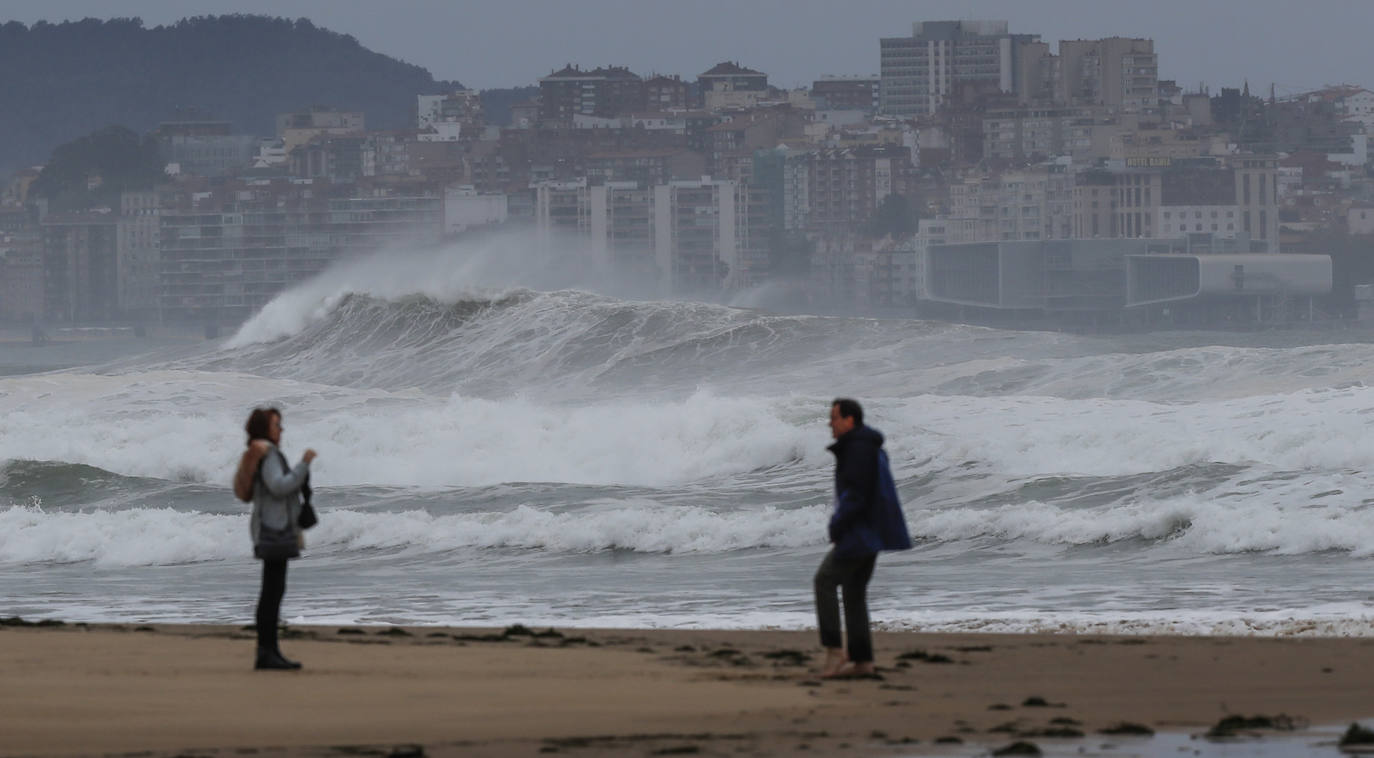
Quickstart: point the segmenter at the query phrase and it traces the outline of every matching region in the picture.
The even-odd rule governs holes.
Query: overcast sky
[[[1357,0],[781,0],[391,0],[382,3],[345,0],[3,0],[0,17],[23,22],[138,16],[150,27],[191,15],[241,13],[308,18],[320,26],[356,37],[365,47],[427,68],[438,79],[456,79],[473,88],[525,86],[569,62],[584,66],[626,65],[639,74],[666,73],[692,78],[724,59],[766,72],[775,86],[801,86],[824,74],[877,74],[879,37],[909,35],[913,20],[1008,19],[1012,32],[1038,34],[1053,47],[1059,40],[1119,36],[1153,38],[1159,58],[1159,75],[1190,89],[1238,85],[1247,78],[1255,94],[1266,93],[1272,82],[1280,95],[1338,82],[1374,87],[1374,0]]]

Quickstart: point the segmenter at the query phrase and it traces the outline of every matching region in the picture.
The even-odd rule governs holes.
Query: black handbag
[[[297,525],[302,529],[310,529],[318,523],[318,518],[312,505],[308,502],[303,504],[297,520]]]
[[[318,517],[311,503],[312,491],[309,483],[310,478],[308,473],[303,482],[300,490],[303,502],[302,507],[297,519],[297,525],[302,529],[310,529],[318,523]]]

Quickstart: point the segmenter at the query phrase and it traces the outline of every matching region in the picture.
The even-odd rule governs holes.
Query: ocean
[[[234,333],[219,340],[174,342],[118,337],[38,347],[12,342],[0,350],[0,615],[93,622],[251,623],[260,567],[251,557],[247,511],[229,489],[249,409],[269,402],[283,409],[283,448],[294,461],[307,446],[320,452],[313,474],[320,525],[308,533],[306,557],[292,563],[283,614],[289,623],[605,627],[805,628],[814,624],[810,578],[825,552],[832,470],[827,413],[833,397],[857,397],[886,442],[916,548],[882,555],[869,595],[874,620],[884,628],[940,631],[1374,635],[1374,333],[1358,330],[1098,335],[1003,330],[917,320],[777,315],[761,310],[471,280],[469,268],[438,262],[372,260],[339,268],[276,299]]]

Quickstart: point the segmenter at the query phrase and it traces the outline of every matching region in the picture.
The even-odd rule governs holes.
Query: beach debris
[[[1017,741],[992,752],[992,756],[1037,756],[1042,755],[1041,750],[1033,743],[1022,741]]]
[[[154,627],[145,625],[141,626],[135,627],[134,631],[137,632],[149,632],[149,633],[158,631]]]
[[[1012,710],[1012,706],[1004,703],[994,703],[988,707],[988,710],[993,711],[1005,711]]]
[[[1234,737],[1238,731],[1266,729],[1284,731],[1292,731],[1298,728],[1302,720],[1283,714],[1272,716],[1259,715],[1248,717],[1233,714],[1222,718],[1204,736],[1208,738],[1221,738]]]
[[[992,727],[987,730],[990,733],[1000,733],[1015,734],[1019,732],[1019,726],[1017,721],[1010,721],[999,724]]]
[[[1099,733],[1114,736],[1152,736],[1155,732],[1151,727],[1141,724],[1133,722],[1120,722],[1104,729],[1099,730]]]
[[[381,636],[388,636],[405,637],[412,636],[410,632],[400,627],[388,627],[375,633]]]
[[[916,649],[897,655],[897,661],[919,661],[932,664],[950,664],[954,662],[951,658],[942,654],[932,654],[920,649]]]
[[[1051,719],[1049,723],[1053,725],[1074,726],[1081,726],[1083,723],[1072,718],[1064,717],[1055,717],[1057,718]]]
[[[763,658],[777,662],[779,665],[800,666],[806,665],[811,659],[810,655],[801,651],[790,649],[781,649],[783,650],[770,651],[762,654]]]
[[[335,632],[340,635],[361,635],[365,634],[365,630],[358,628],[340,628]]]
[[[673,650],[676,652],[695,652],[696,648],[691,645],[680,645]]]
[[[994,648],[989,645],[975,645],[971,646],[961,646],[953,647],[952,649],[958,652],[968,653],[971,652],[991,652]]]
[[[518,623],[506,627],[502,632],[502,636],[509,638],[518,636],[529,637],[537,639],[552,638],[562,638],[564,635],[551,627],[541,631],[537,631],[530,628],[523,624]]]
[[[652,752],[653,755],[670,755],[697,754],[701,752],[699,746],[695,745],[683,745],[679,746],[674,746],[657,749]]]
[[[52,627],[65,626],[65,622],[55,619],[42,619],[38,621],[27,621],[18,616],[12,616],[10,617],[0,618],[0,627]]]
[[[425,751],[422,745],[415,744],[397,746],[389,753],[387,758],[425,758]]]
[[[1363,727],[1358,723],[1352,723],[1349,728],[1340,739],[1339,744],[1341,748],[1358,745],[1374,745],[1374,731]]]
[[[1021,704],[1022,707],[1032,707],[1061,708],[1066,707],[1065,703],[1052,703],[1047,701],[1044,697],[1038,696],[1029,696]]]
[[[1022,731],[1017,736],[1027,737],[1059,738],[1063,739],[1072,738],[1080,738],[1085,736],[1084,732],[1076,728],[1068,726],[1052,726],[1042,729],[1037,729]]]
[[[934,740],[935,744],[963,744],[963,739],[956,736],[941,736]]]

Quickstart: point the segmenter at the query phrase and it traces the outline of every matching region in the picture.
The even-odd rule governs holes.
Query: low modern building
[[[932,245],[926,254],[925,299],[931,303],[958,306],[1011,315],[1052,316],[1074,314],[1105,316],[1119,314],[1125,304],[1125,256],[1151,252],[1151,241],[1140,239],[1058,240]]]
[[[1245,254],[1195,254],[1127,255],[1126,260],[1126,307],[1133,309],[1147,322],[1204,325],[1224,323],[1307,321],[1315,318],[1316,298],[1332,293],[1332,258],[1326,255],[1249,253]]]
[[[1094,324],[1156,324],[1218,326],[1300,321],[1316,318],[1317,299],[1332,292],[1331,257],[1323,255],[1296,255],[1269,253],[1186,253],[1199,247],[1193,238],[1175,239],[1086,239],[933,245],[926,251],[924,296],[921,303],[938,314],[973,320]],[[1213,241],[1224,248],[1226,240]]]

